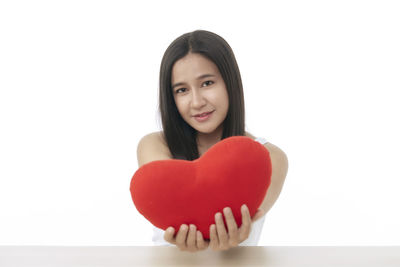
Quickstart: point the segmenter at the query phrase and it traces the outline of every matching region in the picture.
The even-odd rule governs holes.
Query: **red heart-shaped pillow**
[[[173,159],[152,161],[140,167],[135,173],[131,180],[130,189],[133,201],[138,211],[155,226],[164,230],[171,226],[175,227],[175,234],[182,224],[195,224],[198,230],[202,232],[204,238],[209,240],[209,228],[211,224],[215,223],[214,214],[222,211],[224,207],[231,207],[236,222],[239,228],[242,223],[240,208],[243,204],[247,205],[252,217],[260,206],[265,196],[271,181],[271,162],[269,152],[264,146],[248,137],[244,136],[233,136],[220,141],[210,148],[199,158],[192,161]]]

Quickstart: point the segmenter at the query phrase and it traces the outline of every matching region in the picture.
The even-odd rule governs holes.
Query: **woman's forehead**
[[[201,55],[197,54],[189,54],[175,62],[172,69],[172,76],[171,82],[174,83],[185,82],[180,79],[198,79],[205,78],[201,76],[210,75],[218,76],[219,72],[217,67],[212,61],[205,57]]]

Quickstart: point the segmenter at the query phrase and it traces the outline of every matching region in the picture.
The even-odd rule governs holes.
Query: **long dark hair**
[[[162,125],[164,136],[171,153],[174,159],[194,160],[199,158],[199,154],[196,141],[197,131],[184,121],[176,107],[172,92],[171,83],[172,68],[175,62],[190,53],[198,53],[212,61],[218,68],[225,83],[229,99],[229,107],[226,118],[223,123],[223,132],[221,140],[231,136],[245,136],[245,116],[244,97],[240,72],[233,51],[227,42],[221,37],[214,33],[203,30],[197,30],[182,35],[173,41],[166,50],[162,59],[160,68],[159,87],[159,111],[161,115]]]

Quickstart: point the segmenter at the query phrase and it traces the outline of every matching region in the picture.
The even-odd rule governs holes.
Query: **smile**
[[[199,122],[203,122],[209,119],[213,113],[214,111],[210,112],[205,114],[206,115],[200,116],[195,116],[194,118]]]

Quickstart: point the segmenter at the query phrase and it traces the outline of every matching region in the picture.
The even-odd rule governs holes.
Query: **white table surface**
[[[360,266],[367,267],[371,266],[382,267],[400,267],[400,246],[388,247],[329,247],[325,246],[315,247],[307,246],[287,247],[283,246],[265,247],[239,247],[221,252],[216,252],[209,249],[198,253],[182,252],[177,247],[155,246],[88,246],[84,247],[64,246],[0,246],[0,267],[7,267],[22,266],[26,267],[47,266],[51,267],[68,266],[100,266],[104,267],[111,266],[115,267],[148,266],[264,266],[285,267],[316,266],[320,267],[327,266],[347,266],[355,267]]]

